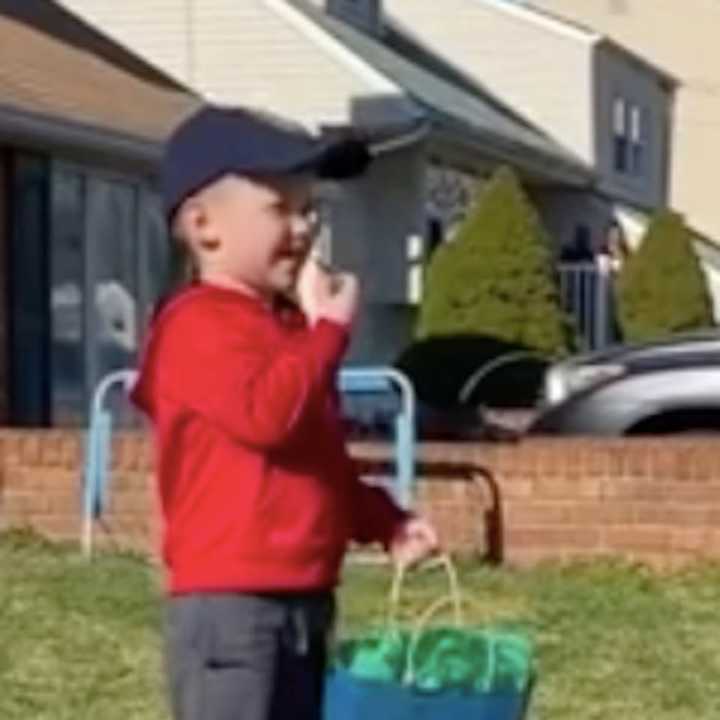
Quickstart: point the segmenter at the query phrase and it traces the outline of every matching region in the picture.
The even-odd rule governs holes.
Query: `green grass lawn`
[[[545,720],[693,720],[720,717],[720,567],[705,567],[661,578],[641,569],[613,564],[580,565],[566,568],[548,566],[525,572],[489,569],[477,564],[465,564],[461,574],[464,587],[475,601],[470,620],[488,618],[526,627],[537,643],[539,679],[531,717]],[[164,705],[160,659],[161,596],[156,571],[136,558],[107,554],[88,565],[74,548],[53,547],[22,534],[0,535],[0,719],[5,720],[157,720],[168,717]],[[382,622],[389,570],[379,567],[350,567],[342,595],[343,629],[350,633]],[[418,576],[408,586],[407,609],[412,614],[442,591],[439,575]]]

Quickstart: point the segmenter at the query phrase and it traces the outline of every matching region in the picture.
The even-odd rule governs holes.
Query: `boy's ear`
[[[201,199],[192,199],[185,209],[185,220],[190,230],[190,236],[194,241],[200,250],[213,251],[219,248],[220,242],[212,227],[212,222],[206,205]]]

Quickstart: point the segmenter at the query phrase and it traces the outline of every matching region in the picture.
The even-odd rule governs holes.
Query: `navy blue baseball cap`
[[[275,175],[281,176],[308,173],[320,179],[344,180],[358,176],[366,170],[371,158],[366,142],[353,138],[338,138],[327,140],[313,135],[299,126],[271,115],[246,109],[206,105],[187,118],[172,134],[166,145],[161,170],[161,187],[166,217],[170,223],[176,211],[187,198],[220,177],[231,174],[250,176]]]

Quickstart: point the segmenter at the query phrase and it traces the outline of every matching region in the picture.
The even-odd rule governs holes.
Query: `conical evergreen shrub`
[[[660,211],[652,220],[640,247],[626,262],[617,281],[618,314],[623,336],[626,341],[642,342],[656,339],[674,333],[713,325],[712,305],[705,276],[693,247],[692,236],[679,215],[670,211]]]
[[[484,335],[519,344],[552,355],[564,353],[572,344],[571,325],[561,306],[550,240],[512,169],[501,168],[482,191],[454,239],[438,248],[428,268],[417,330],[418,339],[456,335]]]

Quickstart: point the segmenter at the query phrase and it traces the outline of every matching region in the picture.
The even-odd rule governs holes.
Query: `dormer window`
[[[617,96],[614,101],[612,122],[613,136],[613,163],[615,172],[619,174],[643,177],[646,173],[648,134],[648,119],[646,109],[635,103],[628,101],[625,97]]]

